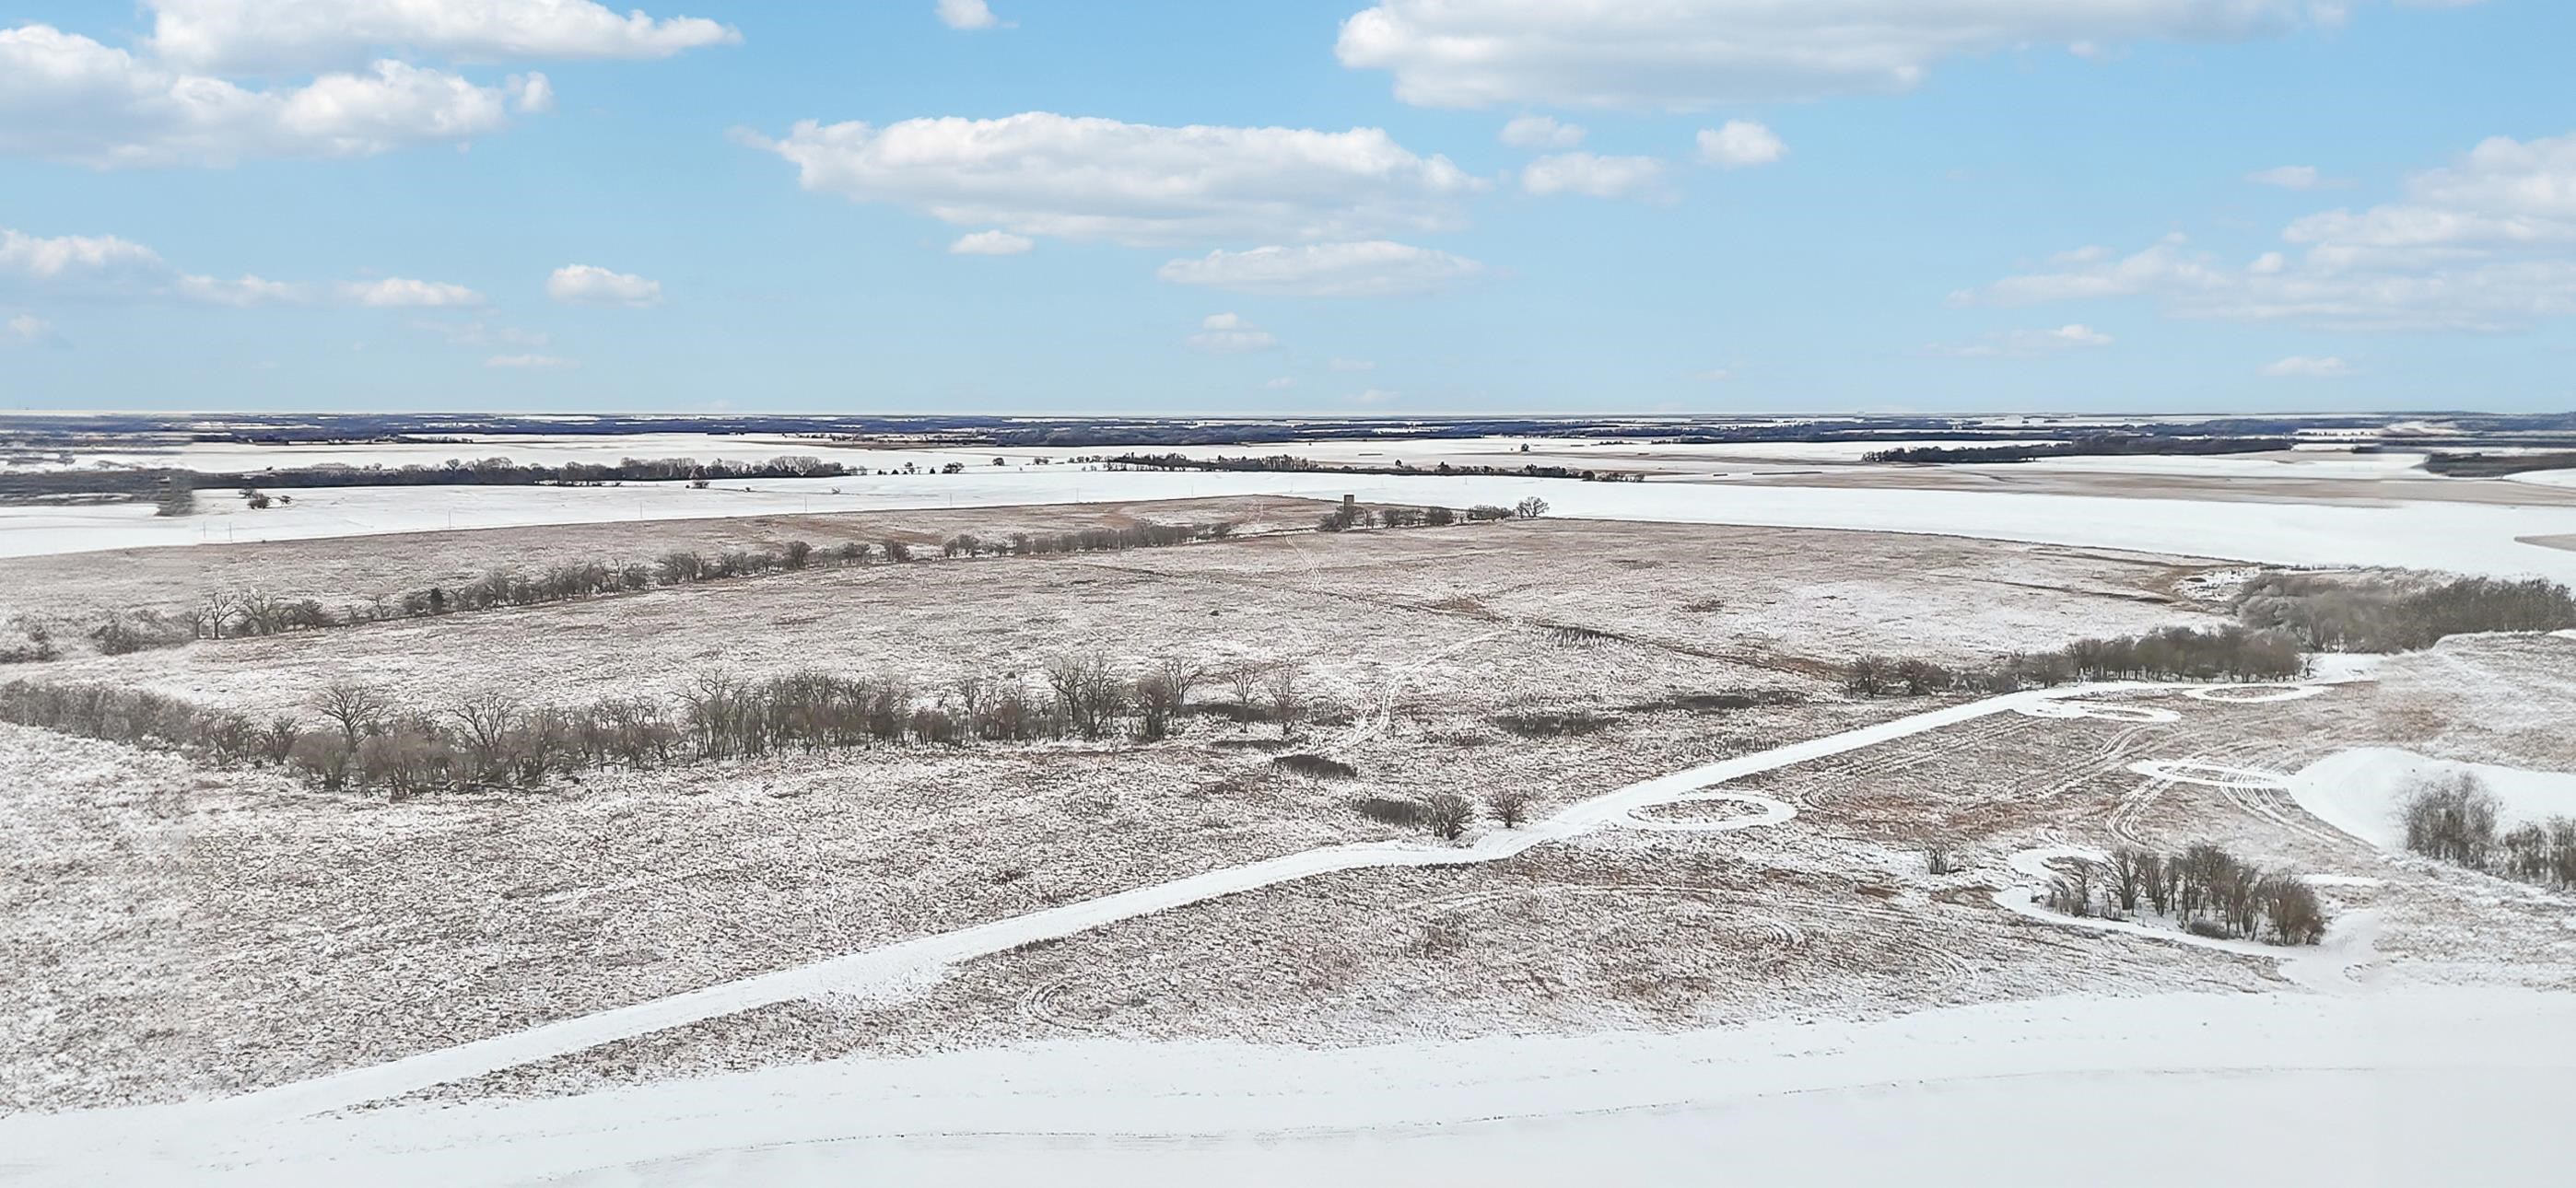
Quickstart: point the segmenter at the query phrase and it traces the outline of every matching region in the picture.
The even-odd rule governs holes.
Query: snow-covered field
[[[2576,995],[2489,990],[2354,996],[2216,995],[2057,999],[1935,1010],[1875,1023],[1814,1022],[1677,1034],[1533,1037],[1341,1050],[1091,1041],[772,1069],[549,1100],[430,1106],[261,1123],[206,1107],[0,1120],[1,1177],[24,1184],[969,1184],[1538,1184],[1989,1185],[2048,1182],[2149,1186],[2208,1181],[2319,1184],[2518,1184],[2559,1159],[2561,1087],[2576,1068]],[[2154,1135],[2138,1147],[2105,1135]]]
[[[1940,534],[2302,565],[2410,567],[2576,579],[2576,552],[2523,541],[2576,533],[2576,507],[2452,502],[2299,503],[2099,497],[2011,492],[1818,487],[1700,482],[1594,483],[1491,477],[1414,477],[1300,474],[1103,472],[1064,466],[994,469],[959,474],[762,481],[692,491],[681,484],[633,484],[621,487],[359,488],[298,492],[293,505],[253,512],[228,497],[205,495],[199,516],[156,519],[148,507],[0,508],[0,556],[31,556],[102,549],[555,524],[1261,494],[1335,497],[1348,492],[1365,501],[1461,506],[1542,497],[1558,516],[1667,522],[1833,528]]]

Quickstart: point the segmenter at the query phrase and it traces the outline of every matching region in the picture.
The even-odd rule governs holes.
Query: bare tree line
[[[2003,693],[2030,687],[2052,687],[2072,681],[2145,680],[2275,680],[2301,677],[2308,668],[2297,647],[2284,636],[2230,625],[2213,629],[2167,628],[2139,636],[2081,640],[2051,652],[2013,654],[1979,668],[1954,669],[1921,657],[1861,656],[1843,666],[1843,684],[1848,693],[1871,697],[1895,694],[1916,696],[1955,691]]]
[[[2576,818],[2556,817],[2499,831],[2500,804],[2474,771],[2458,770],[2421,778],[2401,811],[2408,850],[2489,874],[2555,887],[2576,886]]]
[[[2046,890],[2044,902],[2052,910],[2080,918],[2128,920],[2147,915],[2166,918],[2191,934],[2221,939],[2258,938],[2285,945],[2310,945],[2322,940],[2327,921],[2321,901],[2309,885],[2293,873],[2265,871],[2219,847],[2204,842],[2172,854],[2121,846],[2110,854],[2107,864],[2075,859],[2065,864]]]
[[[308,701],[311,717],[284,713],[265,720],[146,690],[17,681],[0,687],[0,720],[121,742],[177,748],[223,763],[275,763],[328,789],[381,788],[397,798],[444,787],[541,785],[550,777],[586,769],[640,769],[831,748],[1024,744],[1066,739],[1164,739],[1182,714],[1203,711],[1295,729],[1306,709],[1293,665],[1268,666],[1226,674],[1260,691],[1259,705],[1191,703],[1191,694],[1212,679],[1205,667],[1177,657],[1158,660],[1131,675],[1095,654],[1059,657],[1046,666],[1039,682],[968,675],[927,691],[900,678],[801,671],[757,680],[713,671],[690,677],[670,698],[612,697],[570,707],[528,703],[507,692],[488,691],[433,704],[409,702],[392,689],[349,681],[326,686]]]
[[[2432,583],[2383,576],[2272,572],[2254,579],[2236,596],[2236,614],[2249,626],[2286,633],[2310,651],[2395,652],[2429,647],[2447,636],[2480,632],[2546,632],[2576,627],[2576,597],[2565,585],[2541,579],[2511,580],[2476,577]]]

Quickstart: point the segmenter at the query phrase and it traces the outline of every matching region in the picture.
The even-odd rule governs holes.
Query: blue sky
[[[2566,83],[2576,8],[2553,0],[2117,0],[1821,0],[1783,7],[1750,0],[1284,0],[1256,5],[989,0],[990,25],[955,29],[933,1],[648,4],[638,20],[576,0],[147,0],[145,4],[0,1],[0,408],[166,408],[1310,413],[2486,409],[2566,410],[2576,397],[2576,89]]]

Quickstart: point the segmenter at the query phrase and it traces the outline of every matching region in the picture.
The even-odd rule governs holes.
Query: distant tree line
[[[2427,457],[2423,467],[2431,473],[2459,477],[2493,477],[2549,470],[2576,469],[2576,451],[2526,454],[2434,453]]]
[[[2451,635],[2481,632],[2545,632],[2576,627],[2576,598],[2565,585],[2541,579],[2513,580],[2477,577],[2430,583],[2415,579],[2293,572],[2260,574],[2236,596],[2235,611],[2247,625],[2287,633],[2310,651],[2393,652],[2426,648]]]
[[[464,583],[432,586],[332,608],[313,598],[290,598],[254,588],[209,591],[185,614],[154,611],[113,612],[90,633],[100,652],[112,655],[206,639],[258,636],[505,607],[522,607],[814,568],[907,563],[928,555],[909,542],[890,538],[876,543],[852,542],[819,548],[801,539],[766,548],[703,553],[677,549],[648,561],[563,563],[543,568],[499,567]],[[961,534],[936,547],[943,557],[1024,556],[1161,547],[1231,538],[1236,528],[1231,521],[1175,524],[1141,524],[989,537]]]
[[[1192,470],[1214,472],[1286,472],[1413,476],[1477,476],[1564,479],[1591,482],[1643,482],[1644,474],[1552,465],[1525,464],[1521,466],[1459,465],[1441,462],[1429,467],[1408,466],[1399,460],[1389,465],[1331,464],[1289,455],[1192,458],[1177,453],[1152,455],[1130,453],[1098,459],[1108,469]]]
[[[2169,919],[2189,934],[2220,939],[2258,938],[2285,945],[2311,945],[2321,941],[2328,925],[2324,909],[2312,887],[2293,873],[2267,872],[2215,845],[2197,843],[2175,854],[2123,847],[2113,850],[2107,863],[2075,860],[2064,863],[2046,891],[2044,903],[2051,909],[2073,917],[2130,920],[2149,915]]]
[[[2183,437],[2142,434],[2095,434],[2064,441],[2037,444],[1944,447],[1926,446],[1898,448],[1865,453],[1862,460],[1873,463],[1953,464],[1962,463],[2008,463],[2059,457],[2150,455],[2212,455],[2289,450],[2296,444],[2293,439],[2277,437]]]
[[[183,515],[194,509],[194,492],[200,489],[319,488],[398,486],[506,486],[537,485],[596,486],[632,482],[687,482],[700,486],[735,480],[846,476],[867,473],[811,455],[785,455],[761,462],[699,461],[691,459],[624,459],[615,463],[524,464],[501,456],[474,460],[452,459],[437,465],[306,466],[233,473],[166,469],[82,469],[0,474],[0,502],[23,502],[103,493],[126,500],[154,502],[160,515]],[[904,473],[919,472],[908,464]]]
[[[2055,651],[2013,654],[1981,667],[1952,668],[1924,658],[1864,655],[1843,666],[1843,684],[1848,693],[1872,697],[1894,694],[1917,696],[1956,691],[2005,693],[2031,687],[2052,687],[2072,681],[2156,680],[2167,681],[2260,681],[2296,678],[2308,670],[2298,648],[2284,636],[2230,625],[2209,629],[2171,627],[2135,636],[2080,640]]]
[[[2406,848],[2420,854],[2490,874],[2558,888],[2576,886],[2576,818],[2560,816],[2499,831],[2500,804],[2474,772],[2463,770],[2422,778],[2402,809]]]

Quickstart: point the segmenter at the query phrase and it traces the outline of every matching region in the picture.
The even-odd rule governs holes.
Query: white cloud
[[[1334,357],[1328,361],[1328,369],[1335,372],[1351,373],[1373,371],[1377,366],[1374,361]]]
[[[411,144],[460,142],[507,127],[510,89],[476,85],[456,75],[389,60],[376,62],[364,73],[328,73],[300,87],[252,90],[212,76],[181,73],[81,36],[38,25],[0,30],[0,154],[31,156],[97,167],[224,165],[243,158],[341,158],[371,155]],[[522,79],[519,96],[551,93]]]
[[[1786,155],[1787,149],[1783,141],[1765,125],[1747,120],[1730,120],[1717,130],[1703,129],[1697,133],[1698,156],[1702,162],[1728,168],[1738,168],[1774,163]]]
[[[13,229],[0,229],[0,283],[13,281],[27,285],[66,285],[82,289],[113,289],[160,279],[169,271],[166,262],[150,248],[112,236],[33,237]]]
[[[1733,370],[1725,368],[1712,368],[1686,373],[1683,379],[1706,383],[1722,383],[1731,380],[1734,376]]]
[[[1587,136],[1584,128],[1541,115],[1531,115],[1514,118],[1504,126],[1499,135],[1500,142],[1515,147],[1542,149],[1570,149],[1579,146]]]
[[[2252,322],[2284,321],[2337,330],[2499,331],[2576,315],[2576,134],[2526,141],[2492,138],[2447,166],[2411,174],[2402,182],[2403,200],[2362,210],[2336,209],[2296,219],[2280,235],[2301,252],[2266,251],[2244,266],[2231,266],[2175,237],[2125,257],[2097,247],[2060,255],[2045,267],[1954,296],[1955,303],[2017,304],[2143,295],[2160,301],[2171,316]]]
[[[1990,333],[1974,343],[1930,347],[1931,354],[1957,358],[2030,358],[2078,349],[2108,346],[2114,341],[2111,336],[2081,324],[2070,324],[2053,329],[2019,329]]]
[[[799,122],[782,140],[743,134],[743,140],[796,164],[805,189],[909,207],[951,224],[996,226],[1026,236],[1108,240],[1141,247],[1224,240],[1317,241],[1359,239],[1386,233],[1449,230],[1462,221],[1456,202],[1486,185],[1440,156],[1417,156],[1374,127],[1332,132],[1271,127],[1161,126],[1034,112],[996,119],[924,118],[889,124]]]
[[[1690,110],[1726,103],[1910,90],[1941,60],[2037,45],[2085,45],[2097,56],[2126,43],[2145,41],[2221,42],[2280,35],[2311,23],[2322,7],[2314,0],[1712,0],[1380,0],[1343,23],[1335,52],[1346,68],[1390,70],[1398,98],[1419,105],[1468,109],[1510,104]]]
[[[2291,356],[2263,366],[2258,369],[2262,376],[2276,378],[2341,378],[2355,374],[2355,369],[2340,357],[2323,357]]]
[[[524,75],[513,75],[504,81],[504,91],[509,94],[514,110],[528,114],[550,114],[555,110],[556,102],[550,82],[544,74],[532,72]]]
[[[2314,166],[2281,166],[2248,173],[2244,180],[2254,184],[2301,191],[2329,188],[2340,188],[2350,183],[2339,179],[2326,177]]]
[[[1668,197],[1663,163],[1655,158],[1640,156],[1602,156],[1583,151],[1541,157],[1529,163],[1521,173],[1522,188],[1536,196],[1572,193],[1599,198],[1638,198],[1657,199]]]
[[[1270,390],[1283,390],[1295,387],[1295,379],[1283,376],[1270,379],[1263,384],[1264,388]]]
[[[304,300],[306,295],[301,288],[248,275],[232,281],[180,272],[149,247],[112,236],[35,236],[0,227],[0,291],[38,292],[51,297],[109,301],[154,299],[232,305],[243,305]]]
[[[1363,391],[1351,397],[1352,402],[1364,405],[1379,405],[1392,402],[1399,398],[1399,393],[1390,390],[1371,388]]]
[[[350,304],[374,308],[449,308],[481,305],[485,299],[481,294],[465,286],[406,278],[390,277],[370,281],[341,283],[338,287],[339,296]]]
[[[947,250],[952,254],[997,256],[1023,254],[1033,249],[1034,241],[1027,237],[997,230],[988,230],[964,235],[953,242]]]
[[[1212,315],[1202,320],[1202,331],[1189,337],[1189,344],[1199,349],[1219,353],[1236,353],[1266,350],[1276,346],[1277,341],[1273,335],[1231,312]]]
[[[934,11],[939,20],[949,28],[959,30],[982,30],[1008,26],[1008,22],[1001,21],[991,12],[986,0],[938,0]]]
[[[685,17],[656,19],[636,10],[622,15],[589,0],[145,0],[155,17],[149,44],[164,59],[187,68],[219,72],[275,72],[359,65],[384,52],[411,52],[470,62],[528,59],[658,59],[698,47],[739,42],[739,33],[714,21]]]
[[[1406,295],[1439,291],[1482,277],[1488,269],[1477,261],[1431,249],[1380,240],[1295,246],[1269,246],[1240,251],[1215,250],[1203,257],[1169,261],[1156,272],[1164,281],[1253,294],[1333,297]]]
[[[67,341],[61,336],[51,322],[34,316],[21,314],[0,322],[0,346],[45,347],[58,347],[67,345]]]
[[[549,370],[569,368],[577,365],[574,361],[560,357],[541,354],[517,354],[513,355],[498,355],[485,359],[486,368],[525,370]]]
[[[555,301],[566,304],[614,306],[642,308],[658,304],[662,295],[661,283],[635,275],[618,273],[598,266],[575,264],[559,268],[550,274],[545,284],[545,292]]]

